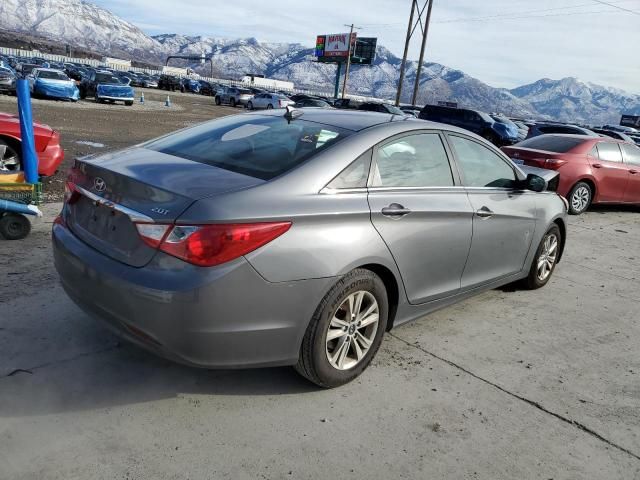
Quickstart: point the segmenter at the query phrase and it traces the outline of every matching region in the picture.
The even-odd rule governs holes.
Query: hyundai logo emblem
[[[97,176],[94,180],[94,182],[93,186],[94,190],[98,192],[102,192],[106,190],[107,185],[105,181],[101,178]]]

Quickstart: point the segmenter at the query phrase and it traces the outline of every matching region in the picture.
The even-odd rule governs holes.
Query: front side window
[[[514,170],[510,167],[504,159],[486,147],[474,141],[462,137],[454,136],[448,136],[451,142],[455,151],[459,166],[461,170],[464,186],[471,187],[514,188],[516,183],[516,178]]]
[[[454,185],[453,178],[447,154],[439,134],[435,133],[425,133],[406,136],[393,140],[378,148],[375,157],[375,163],[372,181],[372,187],[445,187]]]
[[[625,156],[625,162],[631,164],[640,166],[640,148],[632,145],[626,144],[622,144],[621,147],[624,152]]]
[[[612,162],[622,162],[622,157],[620,149],[616,143],[604,142],[599,142],[597,146],[598,153],[600,160]]]

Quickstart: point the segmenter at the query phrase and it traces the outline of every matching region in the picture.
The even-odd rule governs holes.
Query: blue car
[[[511,122],[506,123],[501,121],[497,121],[488,114],[482,111],[441,106],[433,105],[426,105],[421,111],[419,115],[420,119],[432,121],[456,126],[470,131],[479,135],[497,146],[502,146],[515,144],[519,141],[518,130],[517,126]]]
[[[133,105],[135,96],[134,89],[127,84],[122,82],[120,78],[111,72],[97,70],[99,71],[91,71],[88,77],[84,78],[80,85],[80,94],[81,98],[85,98],[89,96],[93,96],[96,102],[100,103],[122,101],[128,106]]]
[[[63,71],[49,68],[35,68],[28,77],[32,96],[64,100],[78,101],[80,98],[79,90],[75,82],[68,77]]]

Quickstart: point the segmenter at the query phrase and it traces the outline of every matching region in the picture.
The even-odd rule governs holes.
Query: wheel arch
[[[22,157],[21,144],[21,140],[18,138],[8,134],[3,133],[1,134],[0,135],[0,140],[4,141],[13,148],[17,150],[17,152],[20,158]]]
[[[571,186],[569,192],[571,192],[576,185],[581,182],[588,184],[591,189],[592,193],[591,203],[597,203],[597,197],[599,193],[596,184],[595,180],[591,177],[587,176],[588,177],[583,177],[576,180]]]
[[[359,266],[358,268],[366,269],[371,271],[380,277],[384,285],[387,292],[389,307],[387,328],[387,331],[391,330],[393,326],[399,305],[400,286],[396,277],[392,271],[384,265],[376,263],[370,263]]]
[[[566,234],[567,230],[565,221],[561,218],[556,218],[553,223],[557,225],[560,231],[561,236],[560,243],[560,250],[557,262],[556,263],[560,262],[562,258],[565,247],[566,241]]]

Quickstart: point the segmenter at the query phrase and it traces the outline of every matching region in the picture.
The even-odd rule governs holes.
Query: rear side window
[[[346,189],[366,187],[371,161],[372,151],[368,150],[354,161],[347,167],[327,185],[328,188],[335,189]]]
[[[600,142],[596,146],[600,160],[614,162],[622,162],[622,155],[619,147],[617,143],[604,142]]]
[[[299,119],[289,122],[283,116],[235,116],[216,120],[160,138],[145,144],[145,148],[243,174],[264,180],[269,180],[290,170],[342,139],[350,135],[351,131]]]
[[[376,187],[446,187],[454,184],[448,157],[439,134],[435,133],[427,133],[406,136],[392,140],[378,148],[375,157],[375,164],[371,186]]]
[[[520,147],[559,153],[565,153],[582,144],[586,140],[582,138],[554,136],[537,136],[519,143],[515,146]]]

